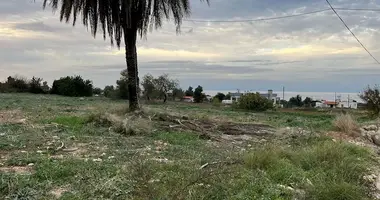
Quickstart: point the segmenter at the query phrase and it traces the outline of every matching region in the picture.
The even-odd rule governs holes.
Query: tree
[[[199,103],[203,101],[204,97],[203,90],[202,86],[199,85],[195,90],[194,93],[193,98],[194,96],[194,101],[197,103]]]
[[[121,75],[120,79],[116,81],[117,86],[115,91],[117,98],[126,99],[130,100],[129,84],[128,79],[128,71],[126,70],[122,70],[120,74]]]
[[[185,94],[185,90],[184,92],[181,88],[177,87],[178,88],[174,88],[172,92],[173,98],[174,101],[176,98],[181,99]]]
[[[214,98],[219,100],[220,102],[224,100],[226,96],[225,94],[221,93],[217,93],[214,97]]]
[[[164,104],[167,100],[167,93],[172,90],[176,88],[179,85],[177,80],[171,79],[170,79],[168,74],[164,74],[155,79],[153,79],[154,86],[159,93],[160,95],[158,96],[163,97]]]
[[[256,111],[265,111],[273,108],[273,102],[270,100],[264,97],[263,97],[258,93],[249,93],[242,95],[238,102],[237,102],[235,106],[240,109]]]
[[[189,87],[185,92],[185,95],[188,96],[193,96],[194,94],[193,88],[190,86]]]
[[[93,90],[93,94],[100,95],[101,95],[102,91],[102,89],[100,88],[94,88]]]
[[[150,101],[152,96],[156,90],[154,83],[154,77],[150,74],[148,74],[143,77],[142,85],[144,89],[143,95],[147,98],[148,101]]]
[[[69,76],[60,78],[59,80],[54,80],[51,91],[52,94],[56,94],[59,95],[76,97],[83,96],[92,96],[93,94],[93,88],[92,81],[88,80],[84,80],[81,76],[77,75],[79,76],[71,77]]]
[[[367,104],[366,107],[370,112],[371,115],[374,116],[379,116],[380,112],[380,89],[378,85],[376,85],[372,88],[369,86],[358,96]]]
[[[105,97],[111,97],[112,94],[114,94],[115,89],[113,85],[108,85],[107,87],[106,85],[103,91]]]
[[[225,96],[224,100],[230,100],[231,98],[231,94],[229,93]]]
[[[6,83],[8,86],[8,87],[9,92],[27,92],[28,90],[28,83],[27,78],[20,76],[15,76],[13,77],[9,76]]]
[[[129,98],[129,108],[131,111],[139,109],[138,96],[138,74],[137,53],[136,42],[138,33],[140,37],[146,36],[148,28],[153,27],[158,28],[162,26],[162,18],[170,19],[170,14],[173,14],[174,22],[177,28],[177,32],[179,32],[183,17],[190,15],[190,4],[189,0],[139,0],[129,1],[125,0],[121,1],[111,0],[93,0],[89,1],[85,0],[43,0],[44,9],[49,1],[51,7],[55,10],[61,5],[60,12],[60,20],[68,22],[72,17],[74,26],[80,14],[83,20],[82,22],[86,27],[90,26],[91,32],[94,38],[98,30],[98,25],[101,25],[102,33],[105,40],[107,32],[113,46],[115,40],[117,47],[120,48],[121,39],[124,38],[125,49],[128,77],[127,75]]]
[[[299,95],[298,95],[295,97],[290,98],[289,103],[291,106],[302,107],[303,105],[302,97]]]
[[[42,87],[42,91],[43,89],[44,93],[49,93],[50,89],[49,85],[48,85],[47,81],[44,81]]]
[[[32,93],[37,94],[44,93],[44,91],[41,85],[42,79],[43,78],[38,78],[33,76],[33,77],[29,82],[29,92]]]
[[[313,101],[310,97],[306,97],[303,102],[303,105],[306,107],[312,107]]]

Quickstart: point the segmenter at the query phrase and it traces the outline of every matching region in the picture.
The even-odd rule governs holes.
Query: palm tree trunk
[[[138,96],[138,88],[137,90],[138,82],[138,77],[137,68],[138,70],[137,61],[136,41],[137,37],[137,30],[133,30],[132,28],[126,28],[125,26],[124,30],[124,34],[125,50],[127,66],[128,81],[129,103],[129,107],[130,111],[134,111],[139,109]]]

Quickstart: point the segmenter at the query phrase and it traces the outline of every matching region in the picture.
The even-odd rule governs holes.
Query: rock
[[[378,191],[379,190],[380,192],[380,177],[376,177],[376,181],[375,185]]]
[[[102,159],[100,158],[96,158],[98,159],[93,159],[94,162],[102,162]]]
[[[371,137],[372,141],[375,145],[380,146],[380,135],[372,135]]]
[[[29,163],[28,166],[34,166],[34,163]]]
[[[80,96],[79,100],[85,100],[85,98],[81,97]]]
[[[370,125],[363,127],[364,130],[369,131],[377,131],[378,129],[379,128],[375,125]]]

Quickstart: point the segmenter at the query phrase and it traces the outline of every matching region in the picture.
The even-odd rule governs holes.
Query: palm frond
[[[190,5],[189,0],[44,0],[43,5],[44,9],[48,6],[52,8],[54,12],[60,8],[60,20],[68,23],[72,20],[72,25],[75,26],[79,15],[82,17],[82,24],[87,27],[90,27],[92,35],[95,37],[98,31],[98,26],[100,25],[104,40],[108,34],[113,46],[115,40],[117,46],[120,47],[121,38],[125,30],[138,31],[141,37],[146,36],[148,29],[159,28],[162,26],[162,18],[169,20],[172,15],[172,17],[179,33],[182,22],[182,18],[190,16]],[[209,0],[200,0],[205,1],[209,4]]]

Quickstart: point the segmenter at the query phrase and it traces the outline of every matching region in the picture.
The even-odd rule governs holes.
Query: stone
[[[34,166],[34,163],[29,163],[28,166]]]
[[[93,162],[102,162],[102,159],[100,158],[96,158],[98,159],[93,159]]]
[[[380,146],[380,135],[372,135],[371,137],[372,141],[375,145]]]
[[[378,129],[379,128],[375,125],[370,125],[363,127],[364,130],[369,131],[377,131]]]

